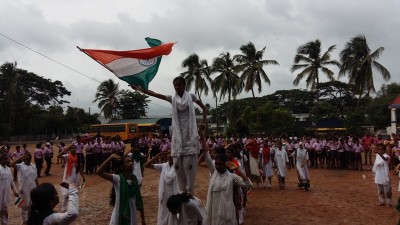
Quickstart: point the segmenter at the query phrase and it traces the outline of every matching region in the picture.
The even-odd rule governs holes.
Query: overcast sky
[[[334,1],[308,0],[270,0],[266,1],[256,0],[149,0],[143,1],[121,0],[116,1],[102,0],[1,0],[0,9],[0,64],[17,61],[18,67],[52,80],[60,80],[72,94],[68,99],[71,106],[83,108],[87,111],[90,106],[92,112],[99,112],[97,105],[92,103],[99,83],[110,78],[119,83],[121,89],[128,89],[127,84],[117,79],[113,74],[79,51],[75,47],[118,50],[128,50],[146,48],[145,37],[157,38],[165,42],[178,42],[170,55],[164,57],[157,75],[150,84],[150,89],[165,94],[173,94],[172,79],[184,70],[181,66],[181,62],[192,53],[196,53],[211,64],[213,59],[223,52],[229,51],[232,55],[239,53],[239,47],[251,41],[259,50],[266,46],[264,58],[277,60],[281,66],[268,66],[264,68],[271,81],[271,85],[263,84],[263,91],[256,96],[263,96],[282,89],[305,88],[304,80],[297,88],[292,85],[295,75],[290,71],[297,48],[310,41],[321,39],[323,53],[331,45],[337,45],[333,58],[338,60],[338,54],[349,40],[359,34],[365,35],[372,51],[380,47],[386,48],[378,61],[390,71],[392,78],[389,82],[398,82],[400,69],[400,0],[338,0]],[[150,97],[151,101],[148,112],[149,116],[161,115],[165,116],[170,114],[170,104]],[[4,35],[26,46],[77,71],[66,68],[4,37]],[[378,90],[383,83],[380,74],[375,73],[375,86]],[[214,106],[215,102],[211,96],[203,97],[203,101]],[[244,93],[238,97],[249,97],[251,93]]]

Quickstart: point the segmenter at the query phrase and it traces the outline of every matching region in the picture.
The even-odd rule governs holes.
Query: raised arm
[[[202,108],[203,121],[202,122],[207,128],[207,117],[208,111],[207,107],[203,104],[201,100],[200,99],[195,102]]]
[[[17,165],[15,164],[22,162],[23,158],[24,160],[24,155],[22,155],[22,156],[15,160],[10,163],[10,167],[15,168],[13,169],[17,169]]]
[[[203,128],[202,130],[201,128],[199,131],[200,139],[200,141],[202,145],[204,153],[204,158],[207,164],[207,167],[212,175],[215,170],[215,166],[209,154],[209,148],[206,142],[206,139]]]
[[[54,213],[47,217],[46,217],[45,221],[46,223],[44,224],[69,224],[73,222],[79,215],[79,203],[78,190],[76,186],[70,184],[68,188],[68,207],[66,212],[62,213]]]
[[[60,152],[57,156],[57,158],[61,158],[65,153],[68,153],[66,152],[70,149],[69,148],[65,148],[64,150]]]
[[[149,90],[146,90],[139,86],[135,85],[130,85],[132,88],[133,89],[143,93],[151,96],[154,97],[167,101],[167,99],[165,95]]]
[[[144,164],[144,167],[152,169],[157,169],[153,166],[154,162],[155,161],[165,156],[166,155],[170,153],[168,152],[161,152],[159,153],[154,157],[150,160]]]
[[[104,171],[109,164],[110,164],[113,159],[118,159],[120,158],[119,155],[115,154],[113,154],[108,158],[105,160],[95,173],[104,179],[105,179],[112,182],[113,180],[112,174],[111,174],[104,172]]]

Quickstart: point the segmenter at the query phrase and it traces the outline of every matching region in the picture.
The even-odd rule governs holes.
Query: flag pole
[[[101,65],[108,70],[114,74],[114,72],[110,69],[104,65],[104,64],[99,61],[95,59],[89,54],[78,46],[76,46],[79,50],[88,56]]]

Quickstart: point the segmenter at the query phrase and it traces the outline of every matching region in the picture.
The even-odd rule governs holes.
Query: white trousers
[[[198,162],[198,158],[197,154],[193,154],[191,155],[185,155],[177,157],[173,157],[173,162],[177,177],[178,187],[180,193],[187,192],[188,192],[193,195],[194,195],[195,182],[196,178]]]
[[[28,222],[28,220],[30,208],[29,206],[22,206],[20,210],[23,222],[23,224],[27,224]]]

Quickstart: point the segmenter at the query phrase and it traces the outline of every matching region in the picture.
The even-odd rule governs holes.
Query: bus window
[[[132,133],[136,133],[137,131],[137,127],[135,126],[129,126],[129,132]]]

